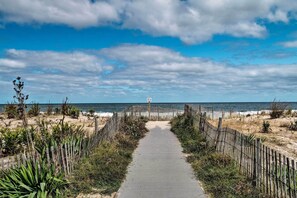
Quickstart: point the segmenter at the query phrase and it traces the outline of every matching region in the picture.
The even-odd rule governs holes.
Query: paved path
[[[140,142],[138,147],[133,154],[133,161],[128,170],[127,178],[122,185],[119,191],[119,198],[202,198],[206,197],[194,176],[190,164],[186,163],[184,155],[183,155],[181,146],[178,140],[170,130],[170,126],[168,122],[156,121],[158,122],[148,122],[147,127],[150,131]]]

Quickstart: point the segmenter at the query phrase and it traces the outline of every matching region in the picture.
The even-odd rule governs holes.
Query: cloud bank
[[[148,34],[156,36],[167,36],[178,37],[184,42],[190,44],[204,42],[211,39],[214,35],[223,34],[238,37],[264,38],[268,33],[264,23],[268,22],[270,23],[281,22],[286,23],[295,18],[297,9],[297,2],[294,0],[231,0],[185,0],[181,1],[175,0],[154,0],[146,1],[114,0],[94,1],[86,0],[46,0],[42,1],[38,0],[1,0],[0,5],[1,21],[4,23],[14,22],[24,24],[32,23],[43,24],[56,24],[65,25],[79,29],[83,28],[109,25],[123,28],[140,30]]]
[[[11,49],[7,50],[5,56],[0,59],[0,86],[4,88],[1,92],[7,93],[13,88],[6,85],[20,73],[28,85],[28,90],[34,94],[55,94],[63,97],[73,93],[80,98],[88,97],[90,94],[97,98],[102,97],[111,98],[129,96],[130,100],[132,96],[144,98],[150,95],[166,98],[167,97],[174,98],[181,95],[184,97],[208,93],[208,95],[216,94],[229,95],[255,95],[269,92],[272,96],[273,93],[283,94],[294,93],[297,83],[297,65],[254,65],[236,66],[198,57],[187,57],[175,51],[165,48],[156,46],[126,44],[95,51],[77,51],[67,52],[45,51],[35,51]]]

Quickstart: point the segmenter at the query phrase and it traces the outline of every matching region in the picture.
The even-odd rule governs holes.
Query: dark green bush
[[[91,109],[87,112],[89,112],[90,116],[94,116],[95,110],[93,109]]]
[[[262,128],[262,132],[265,133],[269,133],[271,129],[270,128],[270,123],[267,121],[263,121]]]
[[[70,118],[78,119],[80,112],[80,111],[77,107],[73,106],[69,109],[68,115],[72,117]]]

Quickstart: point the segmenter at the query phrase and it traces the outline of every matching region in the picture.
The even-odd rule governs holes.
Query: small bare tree
[[[28,129],[27,128],[28,124],[26,116],[26,109],[27,107],[25,101],[28,100],[29,96],[30,95],[26,95],[22,92],[24,87],[24,83],[25,82],[21,81],[21,77],[18,77],[14,80],[13,81],[14,89],[16,93],[15,96],[13,96],[16,100],[17,98],[18,106],[17,110],[19,118],[20,119],[22,119],[24,129],[25,127],[27,132],[26,132],[28,143],[28,148],[30,148],[30,144],[33,151],[34,147],[33,141]]]
[[[25,127],[27,127],[28,122],[27,124],[26,113],[26,107],[25,101],[28,99],[29,95],[26,95],[22,92],[24,87],[24,83],[25,82],[21,81],[21,77],[18,77],[14,80],[13,81],[14,89],[16,93],[17,94],[13,97],[18,100],[18,107],[17,112],[18,110],[19,119],[22,119],[24,128]]]

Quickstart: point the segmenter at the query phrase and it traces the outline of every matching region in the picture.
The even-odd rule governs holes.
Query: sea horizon
[[[212,111],[238,112],[261,111],[269,110],[272,102],[166,102],[152,102],[151,105],[152,108],[157,107],[170,108],[175,109],[179,109],[179,110],[183,109],[185,104],[188,104],[194,107],[198,108],[200,104],[205,110]],[[148,105],[148,103],[142,103],[138,102],[132,103],[133,102],[129,103],[69,103],[67,104],[75,106],[83,112],[87,112],[92,109],[96,112],[103,112],[101,113],[110,112],[119,112],[124,110],[131,106],[144,105]],[[54,108],[59,108],[62,103],[38,103],[42,112],[45,112],[48,106],[50,105]],[[287,105],[287,109],[297,110],[297,102],[280,102]],[[6,104],[0,104],[0,112],[3,112]],[[29,109],[33,103],[27,103],[27,109]]]

